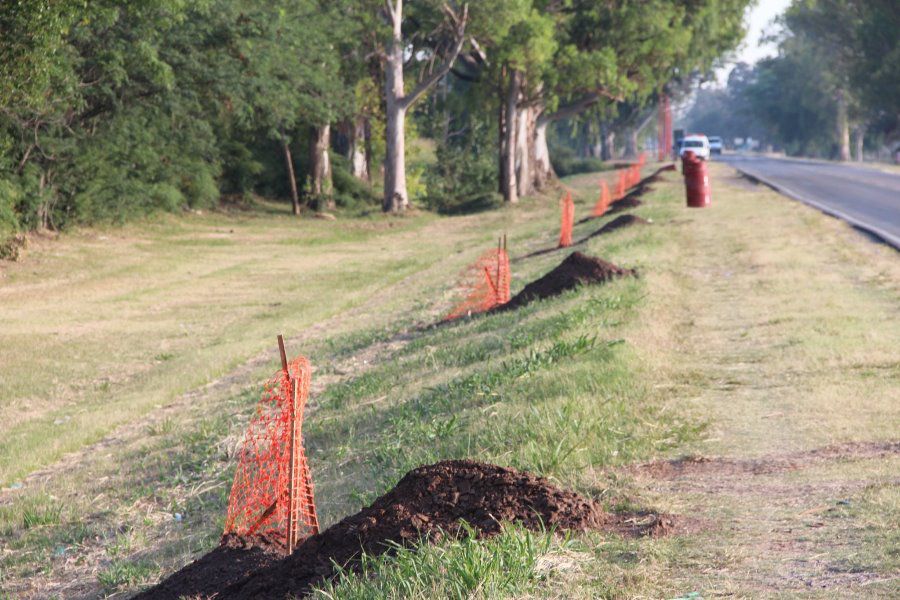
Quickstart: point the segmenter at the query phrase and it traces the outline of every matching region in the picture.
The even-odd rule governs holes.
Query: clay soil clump
[[[625,276],[636,276],[636,272],[631,269],[622,268],[599,258],[589,256],[579,252],[573,252],[554,269],[542,277],[530,283],[507,303],[494,310],[500,311],[518,308],[534,301],[555,296],[580,285],[601,284],[613,279]]]
[[[596,503],[573,492],[557,488],[545,479],[512,469],[465,460],[451,460],[419,468],[410,472],[391,490],[368,507],[303,542],[292,555],[273,561],[268,558],[254,573],[240,567],[238,574],[228,572],[228,562],[219,567],[219,555],[225,552],[222,546],[183,569],[141,596],[142,600],[184,597],[196,598],[281,598],[305,595],[313,585],[335,575],[334,563],[353,567],[362,549],[372,556],[390,551],[392,544],[406,545],[422,540],[437,541],[446,536],[465,536],[469,533],[460,523],[465,521],[478,538],[499,534],[503,522],[514,522],[535,530],[546,528],[581,531],[600,528],[608,519]]]

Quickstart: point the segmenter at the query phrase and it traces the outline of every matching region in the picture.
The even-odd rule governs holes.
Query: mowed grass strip
[[[330,377],[329,364],[366,355],[371,364],[357,375],[351,371],[316,397],[304,430],[317,488],[317,500],[324,525],[338,520],[389,487],[410,467],[448,457],[475,457],[535,470],[572,486],[588,487],[578,471],[643,456],[695,435],[697,424],[679,422],[675,413],[663,414],[644,402],[645,387],[629,368],[634,354],[618,330],[637,313],[645,295],[641,280],[617,281],[607,286],[581,289],[517,312],[477,318],[409,334],[405,345],[370,354],[386,338],[416,322],[433,322],[442,312],[434,313],[434,300],[422,299],[421,292],[441,300],[459,269],[438,267],[399,292],[389,308],[400,307],[383,326],[364,320],[343,331],[325,332],[307,348],[320,373]],[[181,565],[218,539],[234,465],[234,451],[265,372],[241,392],[220,394],[148,426],[142,436],[55,477],[46,487],[67,500],[58,525],[40,530],[22,530],[16,505],[5,515],[11,531],[9,546],[21,559],[7,558],[3,567],[15,582],[32,577],[36,596],[50,589],[72,589],[76,575],[64,581],[65,566],[37,578],[38,560],[61,548],[109,565],[102,581],[84,573],[77,589],[125,589],[147,583]],[[517,251],[523,254],[555,242],[558,215],[554,201],[524,207],[523,216],[505,220]],[[515,275],[517,288],[545,272],[566,255],[560,252],[519,263]],[[576,179],[584,209],[592,204],[595,176]],[[651,245],[653,234],[623,231],[624,237],[634,236]],[[584,224],[582,234],[601,223]],[[473,244],[471,257],[483,248]]]
[[[896,298],[895,266],[844,227],[801,206],[728,177],[723,168],[714,166],[716,205],[707,211],[684,210],[680,176],[668,174],[633,212],[654,222],[590,240],[585,251],[638,270],[641,277],[576,290],[515,312],[476,317],[433,329],[408,328],[437,320],[448,303],[448,277],[490,242],[486,235],[466,253],[443,258],[404,284],[372,318],[349,319],[340,330],[320,332],[304,347],[327,387],[314,396],[304,431],[324,526],[354,512],[390,487],[410,468],[445,458],[473,458],[533,470],[600,499],[610,511],[652,508],[703,518],[699,534],[638,540],[597,533],[570,538],[515,529],[486,542],[453,542],[405,551],[394,557],[369,558],[363,574],[348,573],[320,591],[321,597],[562,597],[677,597],[699,590],[723,589],[750,598],[771,593],[738,574],[763,572],[788,555],[762,550],[727,527],[735,518],[767,528],[765,499],[706,492],[648,493],[612,466],[687,452],[751,455],[772,448],[813,448],[829,441],[890,437],[892,381],[896,378],[890,328],[870,326],[888,322],[891,298]],[[6,587],[24,598],[121,593],[154,583],[218,542],[234,465],[234,452],[269,366],[241,381],[239,387],[202,396],[175,419],[155,421],[140,439],[130,439],[19,498],[3,513],[8,551],[2,561]],[[896,495],[882,476],[836,515],[860,548],[855,556],[836,557],[834,563],[889,572],[894,555],[875,549],[890,546],[891,523],[896,521]],[[559,215],[554,198],[502,216],[510,234],[513,258],[555,245]],[[559,263],[566,250],[513,262],[514,291]],[[835,394],[811,383],[820,380],[857,395],[877,394],[865,412],[834,404]],[[579,214],[586,214],[595,199],[597,175],[572,178]],[[28,508],[54,521],[23,528],[24,509]],[[823,297],[810,319],[802,316],[809,294]],[[608,218],[576,227],[577,238],[608,222]],[[822,263],[832,268],[799,278],[799,271]],[[55,557],[60,546],[76,558]],[[790,420],[771,418],[778,411],[789,412]]]
[[[246,213],[176,217],[168,216],[118,229],[76,232],[57,241],[41,243],[21,263],[0,265],[0,485],[7,485],[73,451],[95,442],[123,424],[137,421],[148,412],[227,373],[269,347],[275,333],[293,334],[367,302],[370,321],[377,322],[419,291],[458,270],[513,221],[524,221],[535,207],[517,212],[499,210],[477,218],[440,219],[427,214],[407,218],[351,217],[334,222],[292,218],[281,207],[265,203]],[[422,279],[413,285],[400,283],[419,273]],[[339,322],[328,333],[335,335],[346,333]],[[427,271],[441,261],[448,271]]]

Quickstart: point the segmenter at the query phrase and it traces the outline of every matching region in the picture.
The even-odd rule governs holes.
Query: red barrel
[[[711,195],[706,161],[700,159],[691,151],[686,151],[683,156],[683,173],[686,187],[687,207],[706,207],[710,205],[711,201]]]

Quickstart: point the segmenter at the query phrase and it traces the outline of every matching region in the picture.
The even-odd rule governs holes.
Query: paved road
[[[900,175],[886,173],[863,167],[798,160],[773,158],[751,155],[729,154],[717,158],[787,195],[823,210],[875,235],[900,250]]]

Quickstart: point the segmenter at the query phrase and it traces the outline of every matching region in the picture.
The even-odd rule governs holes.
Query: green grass
[[[142,562],[119,561],[117,560],[99,572],[97,576],[99,583],[108,591],[113,591],[119,588],[127,586],[133,586],[140,583],[145,580],[157,571],[158,567],[150,563]]]
[[[24,530],[47,525],[55,525],[60,523],[62,512],[62,505],[55,499],[45,494],[36,494],[23,497],[14,505],[0,506],[0,534],[7,535],[20,528]]]
[[[484,542],[469,538],[434,544],[424,543],[411,547],[395,547],[391,553],[375,557],[367,555],[362,556],[362,576],[353,571],[341,570],[335,580],[314,591],[311,597],[316,600],[388,600],[424,597],[458,599],[521,597],[553,579],[550,557],[568,552],[572,544],[569,538],[559,538],[549,533],[535,533],[514,526],[506,529],[499,535]]]
[[[278,215],[163,222],[132,228],[122,243],[154,266],[103,263],[89,236],[75,244],[86,261],[74,289],[111,288],[127,316],[103,322],[99,332],[82,331],[85,322],[74,318],[72,341],[48,350],[52,356],[75,355],[66,384],[37,386],[35,423],[50,418],[95,419],[100,405],[131,426],[115,432],[113,442],[0,504],[0,585],[30,597],[52,597],[70,574],[94,568],[95,595],[130,591],[152,583],[215,545],[221,532],[238,443],[265,380],[277,364],[271,333],[298,331],[309,324],[340,315],[288,345],[311,356],[315,393],[303,428],[322,525],[334,523],[388,490],[410,468],[448,458],[470,458],[528,469],[600,499],[609,510],[657,509],[704,517],[712,533],[639,541],[598,532],[570,538],[513,529],[490,541],[449,541],[367,558],[363,574],[348,573],[318,592],[321,598],[480,597],[665,598],[720,589],[739,597],[768,595],[741,577],[796,558],[757,546],[756,530],[735,533],[717,523],[757,523],[765,531],[781,532],[768,518],[793,519],[793,504],[770,516],[765,495],[689,488],[673,494],[648,491],[614,469],[622,464],[687,452],[742,454],[891,435],[891,381],[896,377],[887,309],[896,297],[893,266],[877,255],[869,266],[833,223],[768,195],[721,184],[722,202],[707,212],[682,211],[682,191],[672,175],[635,212],[655,225],[618,231],[578,249],[639,270],[642,277],[582,288],[519,310],[424,328],[447,312],[453,275],[486,246],[500,227],[509,232],[513,257],[555,244],[558,215],[555,203],[527,199],[520,208],[461,218],[362,219],[336,224],[282,222]],[[827,560],[841,568],[896,569],[891,527],[898,508],[891,487],[874,485],[829,517],[822,540],[836,522],[863,550],[852,556],[837,546]],[[514,291],[556,265],[567,253],[562,251],[513,262]],[[108,374],[85,335],[117,354],[115,334],[129,339],[127,378]],[[198,243],[187,257],[168,240],[232,230],[238,248]],[[91,438],[66,434],[66,422],[51,429],[62,440],[33,459],[36,465]],[[580,212],[592,205],[596,175],[571,179]],[[37,296],[37,278],[19,271],[11,294],[24,302]],[[9,373],[21,390],[34,375],[23,359]],[[271,349],[269,357],[232,372],[262,349]],[[58,387],[60,406],[36,413]],[[132,269],[147,279],[147,287],[131,288]],[[609,219],[578,226],[576,239]],[[83,565],[54,556],[61,545]],[[5,395],[9,415],[24,395]],[[292,245],[290,256],[273,251],[273,245]],[[222,385],[197,387],[230,372]],[[114,421],[101,419],[97,431],[110,431]],[[30,361],[40,355],[37,345],[25,349]],[[6,423],[9,431],[20,431],[26,421]],[[821,473],[804,486],[822,486]],[[781,475],[767,486],[788,484]]]

